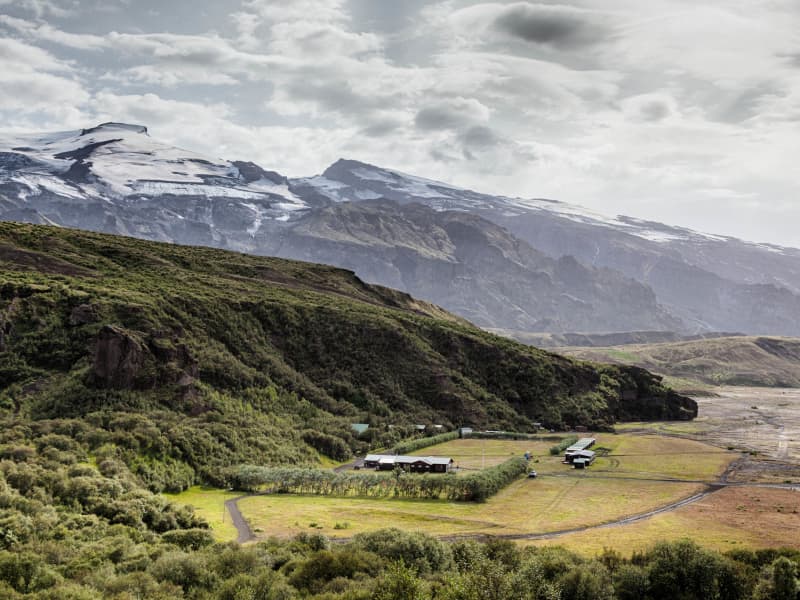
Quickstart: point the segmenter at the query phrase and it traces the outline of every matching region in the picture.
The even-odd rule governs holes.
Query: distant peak
[[[81,135],[85,135],[102,131],[127,131],[139,134],[148,135],[148,131],[146,126],[116,122],[107,122],[88,129],[84,129],[81,131]]]
[[[366,168],[384,171],[384,169],[371,164],[356,160],[351,159],[339,158],[325,170],[323,174],[331,172],[331,173],[338,172],[345,170],[350,170],[358,168]]]

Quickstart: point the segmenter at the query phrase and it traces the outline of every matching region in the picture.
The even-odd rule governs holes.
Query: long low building
[[[591,464],[595,458],[595,452],[590,450],[579,450],[567,456],[566,462],[572,464],[577,468],[583,468]]]
[[[594,459],[594,452],[587,450],[596,443],[596,438],[581,438],[574,444],[565,449],[565,453],[564,458],[566,462],[571,464],[577,458],[589,458]],[[581,456],[582,452],[587,452],[588,454]]]
[[[408,471],[422,473],[428,472],[435,473],[446,473],[450,471],[454,462],[452,458],[432,456],[425,457],[417,456],[393,455],[369,454],[363,460],[363,468],[372,468],[378,470],[393,470],[396,466]]]

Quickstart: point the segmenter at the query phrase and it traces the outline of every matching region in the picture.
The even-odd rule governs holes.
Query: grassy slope
[[[743,385],[781,387],[800,387],[800,340],[791,338],[763,337],[742,337],[738,336],[685,342],[639,345],[630,345],[605,348],[561,348],[562,352],[582,359],[636,365],[682,381],[681,387],[697,382],[714,385]]]
[[[125,448],[127,462],[137,462],[136,473],[149,473],[151,489],[188,467],[211,482],[221,467],[239,462],[314,462],[319,455],[306,442],[330,454],[329,446],[355,444],[348,423],[369,420],[379,432],[382,425],[420,422],[525,427],[534,419],[553,426],[582,423],[602,428],[618,418],[674,418],[691,416],[695,404],[663,388],[656,378],[641,370],[581,363],[488,334],[441,310],[396,291],[364,284],[350,272],[324,266],[47,227],[0,223],[0,405],[17,419],[78,418],[112,435],[101,440]],[[309,431],[323,434],[310,442]]]

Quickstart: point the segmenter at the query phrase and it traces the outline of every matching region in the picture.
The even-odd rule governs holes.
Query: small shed
[[[574,444],[565,449],[565,462],[571,463],[578,453],[586,450],[595,444],[595,438],[581,438]],[[591,455],[594,455],[593,451]]]
[[[568,454],[566,458],[566,462],[574,465],[576,461],[583,461],[585,466],[587,466],[593,462],[595,458],[595,452],[590,450],[580,450]]]
[[[351,429],[360,435],[361,434],[362,434],[369,429],[369,424],[363,423],[352,423],[351,425]]]

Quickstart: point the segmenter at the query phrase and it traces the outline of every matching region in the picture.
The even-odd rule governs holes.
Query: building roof
[[[430,465],[438,464],[441,465],[447,465],[454,462],[452,458],[448,457],[428,456],[430,457],[399,455],[367,454],[364,460],[370,462],[377,462],[380,464],[411,464],[421,462]]]
[[[591,446],[596,442],[595,438],[581,438],[574,444],[566,448],[565,452],[569,453],[577,451],[583,450]]]

